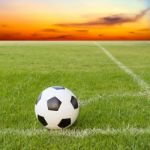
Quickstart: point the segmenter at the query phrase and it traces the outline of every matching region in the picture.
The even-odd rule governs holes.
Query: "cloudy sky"
[[[150,0],[0,0],[0,40],[150,40]]]

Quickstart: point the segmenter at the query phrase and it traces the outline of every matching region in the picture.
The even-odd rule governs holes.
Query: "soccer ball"
[[[54,87],[50,87],[41,92],[41,93],[38,97],[35,106],[35,112],[36,116],[40,123],[48,129],[60,129],[67,128],[73,124],[76,120],[79,112],[79,107],[76,96],[68,89],[60,86],[52,86]]]

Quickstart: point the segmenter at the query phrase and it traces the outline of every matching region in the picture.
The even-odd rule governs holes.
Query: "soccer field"
[[[23,149],[27,150],[32,149],[49,149],[53,150],[57,149],[72,150],[82,149],[91,150],[106,150],[110,149],[117,150],[150,150],[150,42],[146,41],[132,42],[125,42],[121,41],[111,42],[54,42],[17,42],[0,42],[0,125],[0,149],[11,149],[18,150]],[[56,130],[48,131],[42,127],[35,117],[34,106],[38,94],[44,89],[55,85],[60,85],[71,89],[79,99],[80,107],[80,113],[76,123],[71,128],[63,130]]]

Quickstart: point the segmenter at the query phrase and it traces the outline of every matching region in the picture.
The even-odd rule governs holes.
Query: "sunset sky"
[[[0,40],[150,40],[150,0],[0,0]]]

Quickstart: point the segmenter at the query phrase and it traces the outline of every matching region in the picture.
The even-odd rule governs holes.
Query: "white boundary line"
[[[98,101],[101,100],[114,97],[123,97],[121,98],[129,96],[127,97],[140,97],[147,96],[144,92],[140,92],[134,93],[129,92],[127,93],[120,93],[108,94],[96,95],[88,99],[80,100],[79,103],[81,106],[90,105],[90,104]]]
[[[144,91],[147,95],[148,98],[150,98],[150,88],[148,84],[136,74],[130,69],[116,58],[105,48],[103,46],[96,42],[93,43],[108,56],[119,68],[131,77],[132,77],[135,82],[140,86],[143,91],[144,89]]]
[[[67,136],[79,138],[82,138],[99,134],[102,135],[115,135],[120,134],[129,135],[127,134],[133,135],[137,135],[150,134],[150,128],[136,128],[128,126],[129,127],[121,128],[116,128],[118,129],[110,128],[103,129],[99,128],[85,129],[81,130],[77,129],[78,130],[73,129],[61,130],[50,130],[49,132],[45,129],[20,129],[8,128],[0,129],[0,135],[4,135],[6,136],[8,135],[17,136],[15,135],[20,136],[29,137],[43,135],[43,134],[46,135],[63,136]],[[80,105],[84,105],[82,106],[88,105],[104,98],[117,97],[123,97],[130,96],[134,97],[141,96],[145,96],[144,93],[140,92],[138,93],[127,93],[121,94],[123,93],[118,94],[116,93],[109,95],[106,94],[102,95],[98,95],[88,99],[80,102]]]
[[[102,135],[120,135],[118,134],[125,135],[139,135],[150,134],[150,128],[138,128],[130,127],[126,127],[124,128],[108,128],[104,129],[100,128],[96,128],[79,130],[80,129],[74,130],[69,130],[71,129],[63,130],[52,130],[48,131],[45,129],[11,129],[13,128],[1,129],[0,131],[0,135],[9,136],[7,135],[17,136],[15,135],[20,136],[29,137],[43,135],[49,135],[62,136],[66,136],[79,138],[83,138],[85,137],[97,135],[97,134]]]

